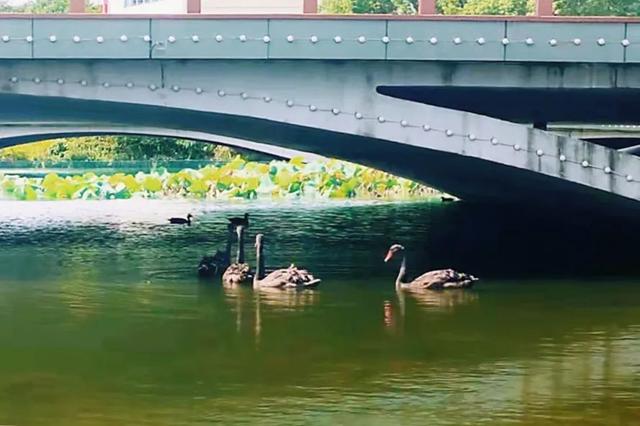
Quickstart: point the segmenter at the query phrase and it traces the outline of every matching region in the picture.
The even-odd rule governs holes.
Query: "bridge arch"
[[[317,61],[139,61],[125,62],[116,70],[106,62],[52,61],[45,67],[36,60],[9,63],[0,67],[0,79],[5,81],[1,88],[0,101],[12,108],[0,110],[0,120],[26,123],[41,120],[51,123],[78,122],[91,126],[140,126],[217,135],[344,159],[378,168],[428,184],[471,201],[498,200],[549,204],[557,202],[611,208],[610,203],[635,206],[640,196],[640,158],[590,143],[467,112],[457,111],[384,96],[376,92],[375,87],[400,83],[404,77],[391,71],[373,74],[360,64]]]

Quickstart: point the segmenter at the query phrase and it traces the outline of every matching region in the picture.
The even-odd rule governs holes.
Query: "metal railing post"
[[[318,0],[303,0],[303,13],[306,14],[317,14],[318,12]]]
[[[187,0],[187,13],[190,14],[197,14],[201,13],[201,0]]]
[[[85,0],[70,0],[69,3],[69,12],[72,13],[84,13],[86,12],[85,5]]]
[[[536,0],[536,16],[552,16],[554,15],[553,6],[553,0]]]
[[[434,15],[437,13],[436,4],[436,0],[419,0],[418,7],[418,14],[421,15]]]

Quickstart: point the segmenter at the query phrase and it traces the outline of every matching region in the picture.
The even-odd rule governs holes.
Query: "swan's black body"
[[[216,276],[222,275],[225,270],[230,266],[230,255],[232,240],[232,227],[230,224],[228,227],[226,247],[224,251],[218,250],[216,252],[213,256],[204,256],[201,260],[198,266],[198,275],[202,278],[210,278]]]
[[[186,218],[180,218],[174,217],[167,220],[172,224],[179,224],[184,225],[191,226],[191,219],[194,217],[190,214],[188,214]]]
[[[228,219],[230,223],[230,225],[234,227],[238,227],[242,226],[245,229],[249,228],[249,214],[245,213],[243,217],[233,217]]]
[[[210,278],[221,274],[229,265],[229,256],[225,253],[217,249],[217,252],[212,256],[204,256],[200,262],[198,266],[198,275],[202,278]]]

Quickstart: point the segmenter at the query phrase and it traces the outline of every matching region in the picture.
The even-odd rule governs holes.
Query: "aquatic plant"
[[[173,173],[160,169],[150,173],[100,175],[90,172],[79,175],[63,177],[51,172],[44,177],[31,178],[0,173],[0,197],[21,200],[110,199],[183,197],[206,199],[241,199],[314,197],[343,199],[348,198],[370,199],[375,198],[409,198],[436,195],[436,191],[412,181],[394,176],[387,173],[351,163],[335,160],[306,162],[301,158],[294,158],[289,161],[252,162],[238,156],[223,164],[207,166],[198,170],[186,169]]]

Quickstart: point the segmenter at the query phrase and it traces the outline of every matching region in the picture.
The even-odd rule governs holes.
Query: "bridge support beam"
[[[201,0],[187,0],[187,13],[192,14],[197,14],[201,13]]]
[[[317,14],[318,12],[318,0],[304,0],[303,5],[303,13],[308,14]]]
[[[418,11],[419,15],[434,15],[437,13],[436,4],[436,0],[419,0],[418,7]]]
[[[553,6],[553,0],[536,0],[536,15],[539,16],[552,16],[554,15]]]
[[[70,0],[69,3],[69,12],[72,13],[84,13],[86,12],[85,7],[85,0]]]

